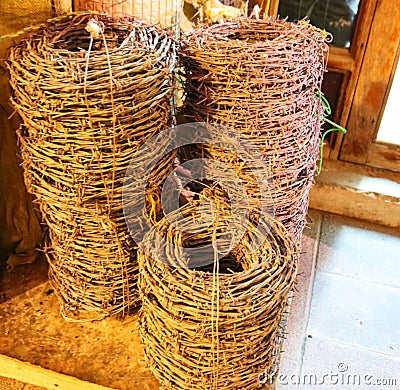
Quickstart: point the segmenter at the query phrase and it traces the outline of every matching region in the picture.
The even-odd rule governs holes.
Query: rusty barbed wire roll
[[[138,305],[136,246],[125,224],[122,205],[122,196],[125,174],[132,156],[147,139],[171,126],[173,75],[177,52],[176,43],[161,29],[132,18],[115,19],[109,16],[78,13],[63,17],[48,24],[11,49],[8,61],[13,104],[23,121],[19,136],[27,188],[35,197],[49,230],[49,240],[45,249],[50,266],[50,279],[61,301],[63,317],[73,320],[98,319],[114,313],[128,313],[130,308]],[[154,178],[149,198],[161,191],[162,174]],[[163,159],[159,171],[168,171],[173,159],[173,155]],[[157,160],[157,150],[147,158]]]
[[[139,324],[146,356],[154,375],[158,378],[165,389],[253,389],[260,388],[260,383],[267,383],[272,390],[278,368],[281,342],[283,337],[282,318],[287,308],[287,300],[297,272],[297,248],[284,227],[280,222],[269,217],[265,229],[260,230],[248,220],[242,222],[247,228],[235,247],[226,254],[209,259],[209,265],[193,269],[191,263],[198,263],[198,257],[203,255],[203,246],[212,245],[216,252],[227,249],[235,235],[216,244],[231,223],[228,204],[221,196],[213,197],[208,199],[215,205],[214,212],[210,212],[210,203],[204,200],[192,202],[166,215],[145,238],[138,253],[139,271],[139,286],[142,302]]]
[[[234,21],[210,26],[200,26],[182,37],[180,56],[184,70],[185,88],[184,115],[191,120],[222,124],[230,127],[250,138],[264,157],[275,186],[275,216],[285,224],[294,239],[299,241],[306,222],[309,190],[313,182],[319,151],[321,126],[325,115],[319,92],[326,67],[325,56],[328,49],[327,34],[304,21],[294,23],[274,18],[263,20],[242,17]],[[203,146],[214,159],[224,158],[222,153],[215,148]],[[240,176],[241,165],[237,161],[236,167]]]

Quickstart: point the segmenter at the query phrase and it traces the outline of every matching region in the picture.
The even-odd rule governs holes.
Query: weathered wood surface
[[[19,380],[25,380],[29,378],[30,383],[38,385],[44,385],[44,388],[62,390],[79,390],[83,389],[88,390],[109,390],[110,388],[79,380],[73,377],[61,374],[24,362],[2,355],[0,355],[0,363],[1,373],[5,376]]]
[[[340,158],[347,161],[383,166],[384,159],[388,161],[387,167],[391,168],[398,158],[398,153],[393,155],[388,146],[386,154],[381,148],[373,148],[375,136],[379,128],[380,118],[385,102],[387,91],[392,75],[393,68],[398,54],[400,34],[400,3],[396,1],[384,0],[378,2],[375,12],[372,26],[355,93],[347,126],[348,133],[345,137]]]

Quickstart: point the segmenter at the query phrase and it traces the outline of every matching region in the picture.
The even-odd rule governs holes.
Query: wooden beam
[[[356,93],[356,89],[363,60],[369,37],[373,18],[377,6],[378,0],[367,0],[361,2],[358,13],[354,36],[347,54],[340,58],[340,56],[344,54],[343,49],[332,47],[330,56],[328,66],[332,67],[336,67],[350,72],[350,76],[345,86],[346,92],[341,100],[342,111],[338,123],[345,127],[347,126],[351,110],[353,100]],[[338,132],[334,148],[331,151],[330,158],[335,160],[339,158],[340,153],[343,142],[346,137],[340,132]],[[349,55],[353,60],[351,65]]]
[[[380,167],[393,170],[398,172],[400,165],[400,149],[398,145],[393,144],[376,143],[372,143],[369,148],[366,164],[376,167]]]
[[[379,224],[399,229],[400,225],[400,190],[400,173],[373,168],[360,165],[326,160],[321,175],[317,177],[315,185],[311,188],[310,195],[310,208],[326,212],[333,213]]]
[[[0,355],[0,375],[6,377],[14,379],[31,384],[44,387],[53,390],[83,390],[81,389],[90,390],[111,390],[111,388],[98,385],[89,382],[83,381],[73,377],[55,372],[50,370],[11,358],[4,355]]]
[[[398,201],[373,193],[364,192],[349,188],[322,183],[318,183],[310,190],[310,200],[309,204],[310,208],[321,211],[332,213],[394,228],[400,229],[400,208]]]
[[[343,71],[352,71],[354,66],[354,60],[351,55],[348,49],[331,46],[329,50],[328,67],[341,69]]]

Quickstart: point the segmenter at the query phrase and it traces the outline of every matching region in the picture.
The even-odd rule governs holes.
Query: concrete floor
[[[317,389],[400,389],[400,232],[392,229],[326,213],[310,210],[309,215],[309,225],[305,232],[296,293],[293,300],[287,328],[287,335],[278,380],[277,390]],[[0,377],[0,390],[31,390],[40,388]]]
[[[288,335],[284,347],[277,389],[281,390],[310,389],[400,389],[400,231],[351,219],[314,211],[310,211],[311,225],[305,232],[301,262],[296,295],[293,300],[287,328]]]

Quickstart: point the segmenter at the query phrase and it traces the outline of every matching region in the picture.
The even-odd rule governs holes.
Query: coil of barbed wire
[[[126,227],[122,207],[122,193],[126,170],[133,154],[149,137],[171,126],[171,99],[173,92],[173,74],[177,53],[176,43],[161,29],[133,18],[115,19],[109,16],[79,13],[66,16],[48,24],[13,47],[8,60],[11,87],[13,91],[12,102],[23,122],[19,135],[27,188],[35,197],[49,230],[49,241],[45,250],[50,266],[50,278],[61,301],[63,315],[70,319],[97,319],[115,313],[125,313],[138,304],[136,246]],[[156,196],[162,183],[162,175],[158,175],[149,197]],[[163,160],[160,171],[167,171],[172,165],[173,155]],[[148,159],[157,159],[157,153],[164,153],[161,145]]]
[[[241,17],[236,20],[210,26],[201,26],[183,35],[180,50],[180,56],[183,70],[185,96],[183,110],[184,115],[192,120],[224,124],[249,137],[257,146],[264,157],[275,186],[275,198],[276,218],[282,221],[296,240],[300,240],[306,220],[309,190],[313,182],[319,151],[321,127],[325,113],[319,92],[326,66],[325,59],[328,49],[328,35],[304,21],[294,23],[274,18],[263,20]],[[213,159],[228,158],[215,148],[202,145]],[[241,165],[238,161],[235,168],[240,176]]]
[[[203,255],[203,246],[212,245],[217,252],[229,248],[229,239],[216,243],[230,223],[230,212],[226,201],[219,195],[215,197],[210,192],[209,199],[215,206],[211,213],[209,203],[203,200],[191,202],[169,214],[157,224],[155,229],[146,236],[138,253],[139,269],[139,286],[142,302],[140,314],[140,331],[147,359],[154,374],[166,389],[229,389],[236,388],[255,389],[260,387],[259,375],[266,372],[272,387],[278,367],[283,333],[281,321],[287,307],[287,300],[294,283],[297,267],[297,248],[282,224],[272,218],[267,219],[268,228],[260,230],[249,220],[241,222],[248,229],[233,249],[216,257],[210,256],[208,266],[194,267],[190,264],[197,262],[197,257]]]

